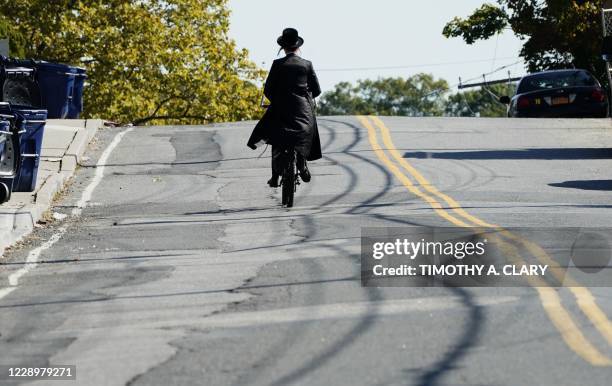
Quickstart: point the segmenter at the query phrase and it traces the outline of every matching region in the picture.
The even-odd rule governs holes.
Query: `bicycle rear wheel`
[[[291,150],[292,151],[288,151],[288,155],[285,169],[282,178],[282,204],[285,206],[290,208],[293,207],[296,184],[295,185],[296,174],[295,151]]]

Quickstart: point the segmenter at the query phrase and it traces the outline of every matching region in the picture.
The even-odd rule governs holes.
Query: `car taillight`
[[[530,102],[528,98],[526,97],[521,97],[518,99],[517,106],[517,107],[521,108],[525,108],[530,106]]]
[[[605,95],[602,89],[594,89],[591,95],[591,99],[598,102],[603,102],[605,99]]]

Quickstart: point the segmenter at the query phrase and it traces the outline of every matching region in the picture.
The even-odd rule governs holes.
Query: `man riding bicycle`
[[[270,102],[268,109],[253,131],[247,145],[254,150],[261,140],[272,145],[272,177],[267,183],[272,187],[279,187],[279,178],[282,173],[282,155],[284,150],[288,148],[294,148],[296,152],[296,162],[300,177],[304,182],[308,182],[312,179],[306,163],[322,158],[321,147],[316,119],[314,98],[318,97],[321,93],[319,83],[311,62],[298,56],[297,52],[304,42],[295,29],[287,27],[276,41],[285,52],[286,56],[274,61],[264,87],[264,94]]]

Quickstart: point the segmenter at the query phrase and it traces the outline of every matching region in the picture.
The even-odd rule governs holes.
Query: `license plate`
[[[568,104],[570,103],[569,98],[570,97],[554,97],[552,100],[552,105],[561,105]]]

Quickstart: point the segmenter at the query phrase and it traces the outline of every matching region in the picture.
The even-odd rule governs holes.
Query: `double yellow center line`
[[[467,228],[478,227],[496,230],[500,236],[496,236],[494,240],[515,264],[525,264],[516,246],[522,246],[543,263],[553,265],[553,261],[541,247],[508,231],[497,225],[491,224],[468,213],[456,200],[439,190],[433,185],[399,153],[391,138],[390,131],[377,116],[358,116],[357,118],[368,131],[369,142],[375,153],[381,161],[409,191],[430,205],[436,214],[454,225]],[[543,308],[553,324],[558,330],[568,347],[593,366],[612,366],[612,360],[597,349],[584,335],[570,314],[563,306],[557,291],[541,279],[532,278],[528,281],[538,292]],[[553,271],[558,281],[568,283],[580,309],[607,341],[608,345],[612,345],[612,325],[605,314],[597,305],[594,297],[588,289],[581,286],[570,278],[564,277],[561,272]],[[384,149],[380,146],[379,137],[383,139]]]

